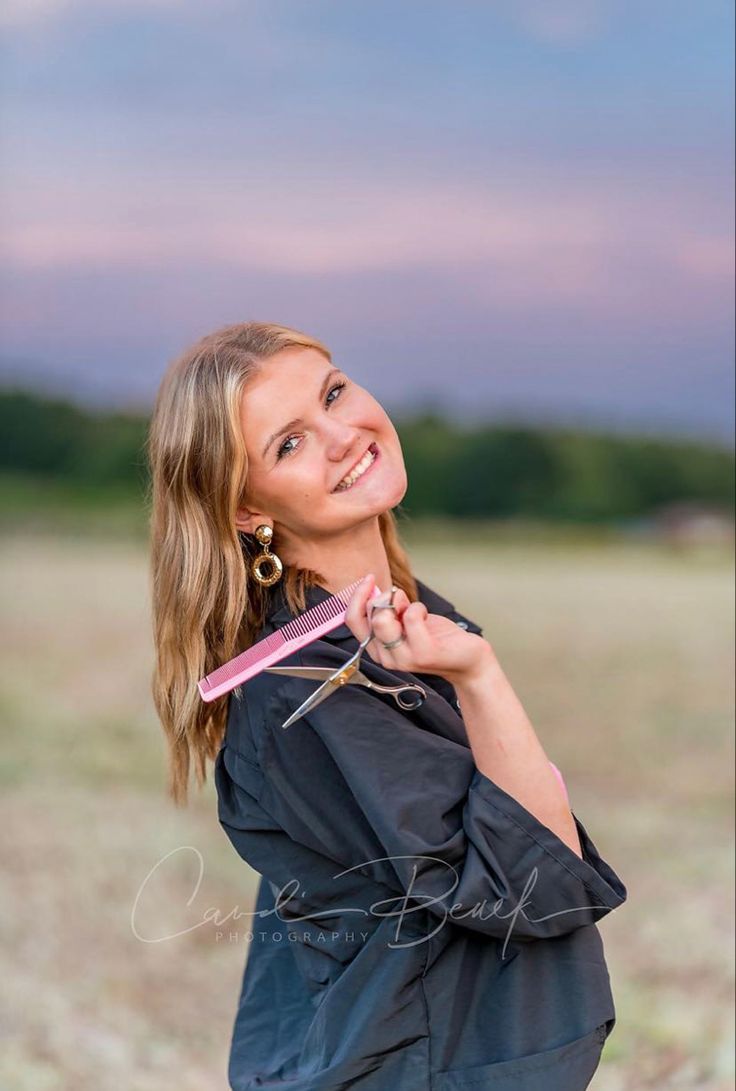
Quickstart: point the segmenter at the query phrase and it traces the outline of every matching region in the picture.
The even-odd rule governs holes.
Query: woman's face
[[[406,493],[407,479],[399,438],[384,408],[366,391],[315,349],[298,347],[283,350],[263,363],[259,374],[246,386],[241,405],[241,422],[249,463],[246,508],[240,510],[239,528],[251,534],[264,518],[273,524],[277,541],[297,544],[341,534],[397,505]],[[338,487],[339,483],[363,458],[369,448],[377,453],[371,466],[348,488]]]

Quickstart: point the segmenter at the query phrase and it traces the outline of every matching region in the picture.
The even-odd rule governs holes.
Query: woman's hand
[[[392,598],[396,610],[377,609],[371,618],[375,637],[368,644],[366,649],[373,660],[388,670],[435,674],[445,678],[453,685],[465,685],[490,667],[495,661],[495,655],[490,644],[480,635],[468,632],[446,617],[429,613],[426,606],[420,602],[410,603],[405,591],[398,589]],[[375,592],[375,577],[370,573],[354,591],[344,620],[360,643],[367,636],[370,628],[368,609]],[[402,635],[404,639],[395,648],[385,649],[381,641],[390,642]],[[388,602],[390,590],[381,594],[379,602]]]

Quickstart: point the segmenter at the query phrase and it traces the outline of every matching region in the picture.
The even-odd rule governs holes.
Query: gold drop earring
[[[255,579],[263,586],[270,586],[274,584],[281,578],[283,571],[283,566],[279,557],[270,551],[269,547],[273,537],[273,529],[266,524],[260,524],[255,531],[255,536],[264,549],[251,562],[251,570]],[[262,571],[262,565],[266,562],[271,565],[271,571],[265,576]]]

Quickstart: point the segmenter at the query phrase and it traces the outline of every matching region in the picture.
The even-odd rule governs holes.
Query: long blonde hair
[[[168,794],[177,806],[187,805],[191,764],[200,789],[207,780],[207,761],[216,758],[225,730],[228,695],[204,703],[196,681],[251,645],[265,622],[269,593],[251,575],[251,561],[262,548],[253,536],[238,531],[234,521],[247,489],[248,463],[240,419],[241,395],[263,362],[283,349],[298,346],[316,349],[331,363],[331,354],[321,342],[297,330],[273,324],[249,322],[226,326],[202,338],[168,365],[157,394],[147,440],[151,482],[147,499],[150,513],[150,584],[155,658],[151,694],[168,743]],[[418,592],[392,509],[379,514],[379,527],[388,557],[392,580],[414,602]],[[306,588],[326,580],[318,571],[283,565],[284,594],[292,613],[306,609]]]

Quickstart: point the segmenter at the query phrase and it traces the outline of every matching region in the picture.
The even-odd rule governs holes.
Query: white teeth
[[[376,456],[372,451],[368,450],[361,460],[351,472],[337,485],[336,490],[343,490],[350,487],[367,469],[373,462]]]

